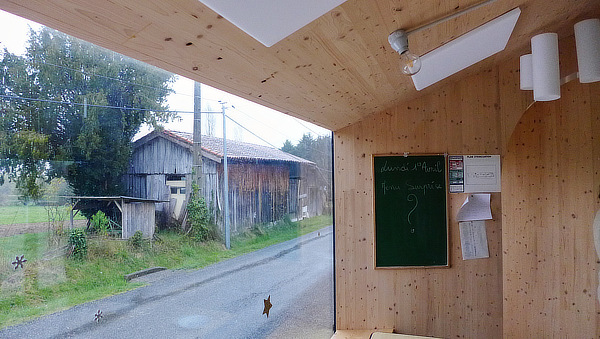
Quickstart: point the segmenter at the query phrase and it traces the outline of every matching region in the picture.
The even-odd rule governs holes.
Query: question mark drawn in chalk
[[[408,223],[412,225],[411,218],[410,220],[411,215],[416,209],[418,205],[418,197],[414,194],[409,194],[407,197],[407,201],[413,201],[415,202],[414,206],[410,212],[409,212],[407,217]],[[414,234],[414,230],[413,228],[413,232]]]

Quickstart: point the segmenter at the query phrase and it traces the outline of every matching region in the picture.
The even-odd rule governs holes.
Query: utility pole
[[[193,158],[192,177],[192,181],[196,183],[198,187],[198,193],[200,197],[203,197],[204,185],[201,148],[201,83],[194,81],[194,109],[193,132]]]
[[[227,149],[226,126],[226,115],[225,111],[226,103],[221,101],[222,110],[223,126],[223,150],[224,182],[224,216],[223,218],[224,222],[225,234],[225,244],[227,249],[230,249],[230,236],[229,213],[229,205],[228,172]]]
[[[215,111],[202,111],[200,105],[200,83],[195,82],[194,91],[194,105],[193,148],[194,155],[193,164],[193,180],[199,185],[199,194],[203,194],[202,162],[201,151],[201,127],[200,129],[201,114],[221,114],[223,118],[223,156],[224,176],[223,180],[224,184],[223,195],[224,205],[223,218],[225,233],[225,244],[227,249],[230,249],[230,237],[229,214],[229,200],[227,152],[226,125],[226,103],[221,102],[221,112]]]

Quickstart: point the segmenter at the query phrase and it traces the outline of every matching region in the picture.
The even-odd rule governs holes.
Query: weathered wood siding
[[[220,190],[219,185],[219,175],[217,171],[217,167],[218,163],[214,161],[204,158],[202,164],[203,164],[204,186],[204,196],[205,200],[210,208],[216,209],[218,206],[218,202],[217,195]],[[191,178],[187,180],[190,182]]]
[[[124,184],[126,188],[128,196],[140,198],[146,198],[146,175],[142,174],[128,174],[124,176]]]
[[[137,174],[186,174],[191,173],[191,165],[192,155],[191,150],[169,141],[163,138],[157,137],[135,149],[132,156],[131,167],[129,172]]]
[[[253,161],[229,159],[229,198],[231,231],[235,234],[256,223],[267,223],[282,219],[287,213],[293,218],[301,217],[302,207],[307,206],[309,216],[322,215],[324,199],[322,179],[313,164],[302,164],[279,161]],[[188,192],[192,191],[189,185],[191,179],[192,157],[191,149],[161,137],[157,137],[134,149],[129,172],[124,179],[129,195],[136,197],[163,200],[170,200],[170,189],[166,182],[167,175],[174,174],[186,175]],[[203,156],[204,190],[204,197],[208,205],[214,212],[214,221],[223,229],[223,211],[224,205],[223,186],[223,164]],[[156,210],[171,214],[174,203],[156,203]]]
[[[267,223],[282,219],[286,215],[288,210],[289,168],[287,164],[279,162],[263,163],[236,162],[229,165],[229,200],[231,229],[234,234],[256,223]],[[222,172],[222,164],[218,172]],[[222,188],[223,183],[219,183]]]
[[[305,206],[309,217],[317,216],[324,214],[324,208],[327,197],[327,193],[326,191],[328,184],[327,180],[322,173],[320,173],[316,166],[307,164],[300,165],[300,178],[298,192],[298,217],[302,216],[303,209]]]
[[[123,212],[122,215],[122,238],[127,239],[132,236],[138,230],[142,231],[144,238],[152,238],[155,230],[155,204],[151,202],[133,202],[131,203],[126,203],[122,205]]]

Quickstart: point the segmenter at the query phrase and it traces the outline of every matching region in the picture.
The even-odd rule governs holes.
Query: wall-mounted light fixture
[[[409,75],[413,75],[417,73],[421,68],[421,61],[419,56],[410,52],[408,45],[408,38],[406,32],[403,30],[397,30],[388,35],[388,41],[393,49],[400,54],[400,67],[403,74]]]
[[[520,57],[520,90],[533,90],[532,58],[532,54],[527,54]]]
[[[590,19],[579,22],[574,25],[579,75],[579,79],[581,83],[588,83],[600,81],[600,19]]]
[[[556,33],[546,33],[534,36],[531,41],[532,54],[523,55],[520,59],[520,90],[534,90],[534,101],[548,101],[560,99],[560,87],[561,83],[559,66],[558,47],[558,37]],[[578,66],[578,76],[581,83],[588,83],[600,81],[600,19],[586,19],[574,25]],[[567,82],[574,78],[574,74],[563,78],[563,83]]]
[[[533,93],[535,101],[552,101],[560,98],[560,77],[559,64],[558,41],[558,35],[555,33],[545,33],[534,36],[531,40],[532,58]]]

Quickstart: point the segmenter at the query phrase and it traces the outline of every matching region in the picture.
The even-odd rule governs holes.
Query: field
[[[0,206],[0,225],[14,224],[33,223],[48,222],[48,210],[53,208],[49,207],[32,205],[24,206],[26,205],[14,205],[10,206]],[[64,216],[65,220],[69,220],[69,210],[68,206],[64,206],[64,209],[58,211]],[[84,217],[78,214],[74,219],[81,220],[85,219]]]

